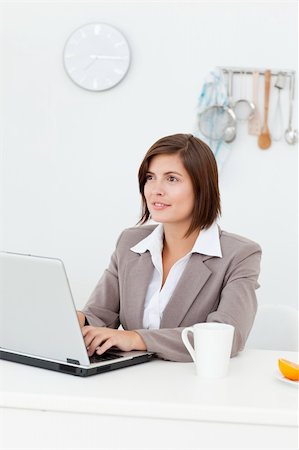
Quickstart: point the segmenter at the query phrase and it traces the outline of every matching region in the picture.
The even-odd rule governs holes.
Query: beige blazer
[[[236,355],[244,346],[255,317],[257,306],[255,291],[259,286],[257,281],[260,269],[261,249],[259,245],[243,237],[223,231],[219,229],[222,258],[193,253],[164,311],[159,330],[143,329],[144,302],[148,286],[151,280],[154,268],[149,251],[138,254],[129,249],[135,245],[151,233],[156,225],[147,225],[126,229],[120,236],[110,262],[83,310],[90,325],[102,327],[118,328],[120,324],[127,330],[136,330],[142,337],[149,351],[155,352],[160,358],[175,361],[192,361],[181,339],[182,328],[201,322],[219,322],[232,324],[235,328],[232,356]]]

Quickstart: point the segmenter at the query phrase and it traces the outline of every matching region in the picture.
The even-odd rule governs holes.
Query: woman
[[[257,244],[245,238],[221,230],[215,222],[221,211],[217,167],[213,153],[205,143],[189,134],[177,134],[159,139],[147,152],[139,170],[139,184],[143,208],[140,226],[127,229],[120,235],[108,269],[104,273],[83,310],[77,313],[89,355],[103,353],[114,345],[124,351],[135,350],[147,350],[156,353],[159,358],[175,361],[191,361],[190,355],[182,342],[181,333],[183,328],[203,321],[230,323],[235,327],[232,357],[243,349],[254,320],[257,306],[255,291],[260,268],[261,249]],[[151,218],[160,225],[143,225]],[[123,330],[117,330],[121,323]]]

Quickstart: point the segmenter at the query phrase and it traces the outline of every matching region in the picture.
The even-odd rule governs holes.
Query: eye
[[[146,182],[152,180],[153,178],[153,176],[149,174],[147,174],[145,178]]]
[[[179,181],[178,180],[175,176],[170,176],[166,179],[172,183],[175,182]]]

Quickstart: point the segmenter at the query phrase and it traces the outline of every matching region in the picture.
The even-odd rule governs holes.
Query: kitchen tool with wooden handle
[[[270,90],[271,76],[271,72],[270,70],[266,70],[264,75],[265,79],[265,86],[264,107],[264,122],[263,127],[261,133],[258,138],[258,144],[261,149],[268,149],[271,145],[271,138],[268,126],[268,120],[269,102]]]

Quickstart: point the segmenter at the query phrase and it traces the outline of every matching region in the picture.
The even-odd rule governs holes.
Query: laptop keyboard
[[[118,358],[122,358],[123,356],[113,353],[105,352],[105,353],[101,355],[96,354],[92,355],[89,359],[91,364],[92,363],[96,363],[110,360],[114,360]]]

